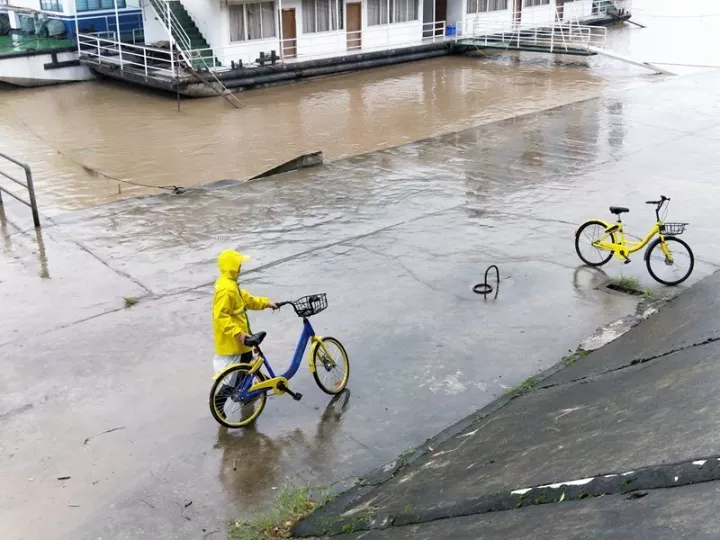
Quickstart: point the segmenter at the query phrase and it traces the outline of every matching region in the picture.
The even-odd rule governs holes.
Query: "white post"
[[[174,43],[171,39],[170,44],[170,58],[171,76],[175,76],[175,67],[174,56],[174,52],[173,47],[174,49]]]
[[[282,0],[278,0],[278,30],[279,42],[280,54],[281,62],[284,63],[284,43],[282,23]]]
[[[147,55],[147,50],[144,46],[143,49],[143,55],[144,67],[145,75],[147,78],[148,74]]]
[[[390,41],[390,0],[387,0],[387,15],[386,26],[387,30],[386,35],[386,47],[389,47]]]
[[[119,54],[120,64],[121,70],[123,70],[122,47],[121,43],[120,24],[118,6],[118,0],[114,0],[115,15],[116,23],[117,45],[118,50]]]
[[[74,8],[75,14],[74,12],[75,18],[75,26],[76,38],[78,45],[78,54],[80,54],[80,41],[78,36],[79,32],[79,26],[77,8],[76,1],[75,4],[75,10]]]

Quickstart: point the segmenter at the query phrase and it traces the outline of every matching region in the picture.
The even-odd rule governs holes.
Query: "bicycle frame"
[[[260,395],[269,390],[273,390],[278,394],[285,393],[278,389],[278,382],[284,382],[287,386],[287,383],[298,371],[302,362],[302,358],[309,342],[312,342],[309,359],[309,365],[311,372],[315,372],[315,367],[312,361],[312,356],[316,347],[321,346],[324,350],[324,345],[321,337],[316,334],[308,319],[303,319],[303,330],[301,334],[294,353],[292,361],[286,372],[281,375],[276,375],[270,364],[262,351],[258,348],[258,355],[257,360],[252,363],[252,367],[249,372],[251,374],[257,372],[261,367],[265,366],[270,377],[267,381],[258,382],[251,384],[254,378],[251,378],[243,384],[240,395],[243,400],[249,400]],[[256,388],[252,391],[249,391],[251,388]]]
[[[627,241],[626,239],[622,222],[620,221],[613,225],[608,224],[606,228],[606,235],[602,238],[607,238],[611,233],[619,235],[619,241],[614,243],[605,241],[602,239],[594,242],[595,246],[614,252],[618,258],[623,259],[630,253],[634,253],[644,248],[651,241],[654,236],[658,235],[662,238],[661,230],[663,222],[659,220],[640,242]],[[664,245],[662,250],[665,251]]]

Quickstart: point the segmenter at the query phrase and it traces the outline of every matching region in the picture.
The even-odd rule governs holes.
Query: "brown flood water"
[[[582,58],[516,53],[486,57],[448,57],[248,92],[239,96],[245,106],[237,111],[220,98],[182,101],[179,114],[173,97],[110,82],[102,81],[31,90],[0,87],[0,138],[2,151],[28,162],[34,169],[41,210],[47,214],[97,205],[158,190],[129,184],[133,182],[155,186],[190,186],[230,178],[247,178],[303,153],[322,150],[327,161],[355,155],[595,96],[601,93],[660,79],[647,71],[602,57]],[[636,19],[649,26],[645,30],[627,24],[609,29],[608,48],[645,61],[719,63],[713,50],[689,52],[688,36],[711,35],[719,29],[720,17],[706,16],[720,10],[707,0],[684,1],[682,9],[672,0],[640,0],[635,2]],[[691,70],[671,68],[681,74]]]

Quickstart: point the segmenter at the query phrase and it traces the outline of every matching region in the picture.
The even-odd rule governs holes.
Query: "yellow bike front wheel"
[[[263,411],[267,400],[267,392],[264,392],[250,400],[244,401],[240,399],[240,389],[249,382],[253,384],[267,379],[260,371],[250,374],[251,364],[237,364],[215,380],[210,391],[209,403],[211,414],[219,424],[229,428],[240,428],[245,427],[253,423]]]
[[[336,395],[343,391],[347,385],[350,373],[349,359],[346,351],[342,344],[336,339],[331,337],[321,339],[324,347],[319,344],[314,348],[312,361],[314,367],[313,376],[317,384],[323,392],[332,395]]]

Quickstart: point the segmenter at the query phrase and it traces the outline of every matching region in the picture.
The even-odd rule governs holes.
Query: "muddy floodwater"
[[[245,106],[237,111],[222,99],[185,100],[179,114],[172,96],[160,95],[138,88],[102,81],[31,90],[0,89],[0,139],[3,151],[29,162],[36,173],[40,204],[46,213],[92,206],[135,195],[158,192],[135,184],[158,186],[191,186],[228,178],[241,179],[256,174],[303,153],[321,150],[328,161],[394,146],[488,122],[575,101],[605,92],[660,79],[648,71],[599,56],[591,58],[514,53],[474,57],[447,57],[243,93],[240,97]],[[640,0],[634,3],[635,18],[648,26],[645,30],[628,24],[609,29],[608,48],[644,61],[702,64],[720,64],[712,47],[702,48],[701,36],[712,37],[720,27],[720,17],[709,17],[719,9],[707,0],[685,2]],[[675,66],[671,69],[685,73],[693,69]]]

